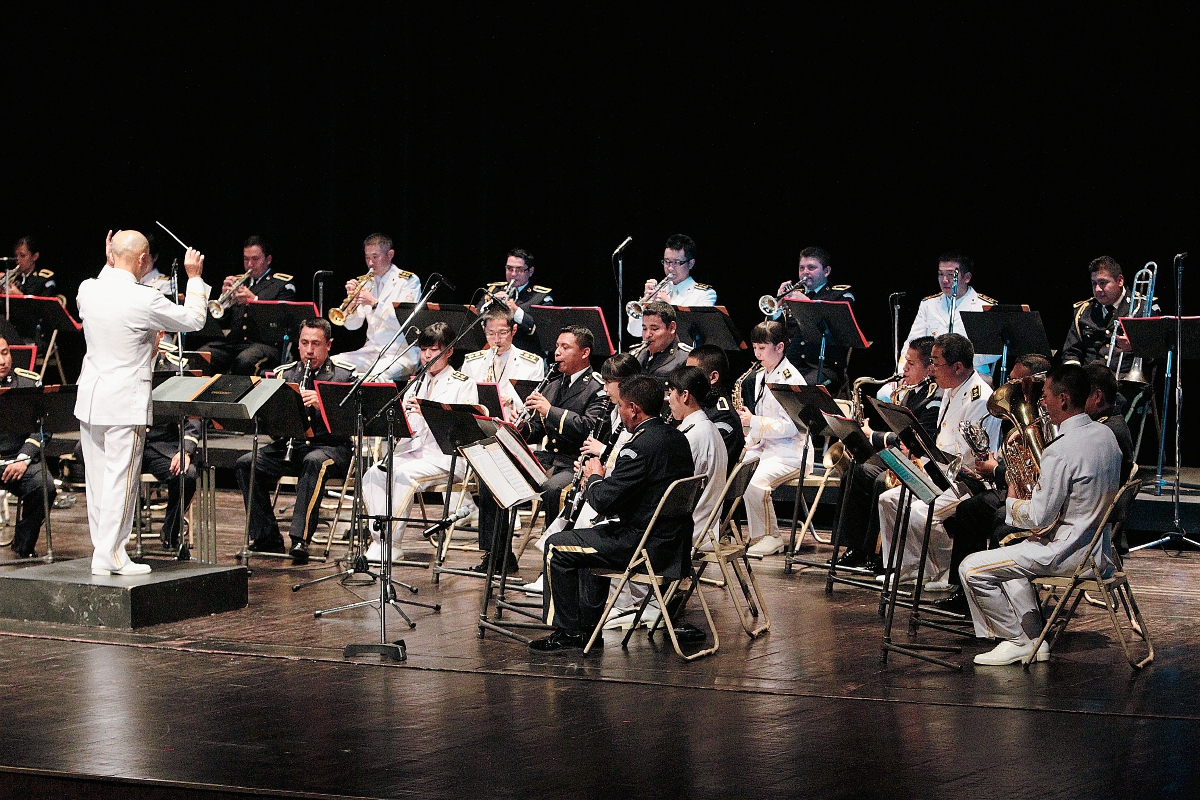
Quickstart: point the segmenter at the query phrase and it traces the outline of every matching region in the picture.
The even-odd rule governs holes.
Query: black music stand
[[[0,433],[8,435],[26,435],[37,430],[42,454],[43,488],[47,551],[45,556],[18,559],[7,564],[37,561],[48,563],[54,562],[49,497],[49,482],[53,480],[46,458],[47,434],[62,433],[79,429],[79,424],[74,415],[77,385],[51,385],[47,386],[0,389]]]
[[[279,343],[281,361],[286,359],[288,355],[284,350],[284,341],[296,341],[301,323],[305,320],[319,317],[316,306],[313,302],[285,301],[269,301],[251,300],[246,303],[246,314],[257,328],[259,340],[268,343]]]
[[[826,348],[830,344],[846,348],[868,348],[870,344],[858,326],[851,303],[846,301],[792,300],[784,300],[784,306],[798,327],[801,340],[807,342],[820,339],[816,384],[822,384]]]
[[[1175,442],[1175,473],[1173,485],[1173,528],[1166,536],[1152,542],[1134,547],[1132,551],[1169,543],[1181,548],[1184,542],[1198,548],[1200,543],[1188,537],[1181,520],[1180,492],[1181,488],[1181,457],[1182,391],[1180,362],[1184,359],[1192,360],[1200,358],[1200,317],[1170,317],[1120,318],[1132,350],[1143,357],[1156,358],[1166,357],[1166,374],[1163,399],[1164,416],[1169,407],[1172,383],[1175,382],[1175,417],[1176,421]],[[1161,436],[1156,478],[1156,496],[1161,496],[1163,484],[1163,466],[1165,454],[1165,436]]]
[[[475,306],[443,303],[426,303],[412,318],[410,325],[414,325],[421,331],[434,322],[444,322],[450,325],[451,329],[463,336],[456,346],[461,346],[464,351],[470,352],[487,347],[485,334],[475,324],[479,317]],[[413,312],[419,303],[407,302],[393,303],[397,318],[403,324]]]
[[[488,415],[494,418],[503,419],[503,407],[499,390],[499,385],[495,382],[477,382],[476,385],[480,403],[488,410]]]
[[[46,351],[43,358],[43,368],[39,377],[43,380],[52,358],[59,373],[61,385],[67,382],[59,353],[58,342],[59,335],[83,330],[82,325],[70,315],[57,298],[22,295],[7,297],[8,319],[21,335],[32,340],[37,344],[49,329],[50,333]]]
[[[537,323],[537,333],[539,341],[544,352],[551,354],[550,362],[555,351],[558,337],[562,328],[575,325],[586,327],[593,333],[594,343],[591,355],[593,364],[598,364],[615,353],[603,310],[599,307],[530,306]]]
[[[1039,311],[1029,311],[1028,306],[995,305],[981,311],[960,311],[966,338],[970,340],[978,353],[985,355],[1000,353],[1001,384],[1007,377],[1007,366],[1010,360],[1015,361],[1027,354],[1034,353],[1050,357],[1051,351]]]
[[[681,341],[690,342],[695,345],[711,344],[727,351],[747,350],[747,346],[724,306],[698,307],[675,306],[677,321],[677,336]]]

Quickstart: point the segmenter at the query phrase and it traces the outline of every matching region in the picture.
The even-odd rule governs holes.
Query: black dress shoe
[[[519,572],[519,564],[514,554],[508,554],[508,561],[506,569],[507,574],[511,576]],[[480,563],[474,566],[469,568],[469,571],[475,572],[481,575],[486,575],[488,567],[488,556],[486,553]],[[497,576],[499,573],[499,568],[497,567]]]
[[[294,564],[299,565],[303,565],[309,563],[309,549],[307,543],[302,540],[296,540],[288,552],[291,557]]]
[[[942,611],[967,615],[970,613],[969,605],[960,587],[955,587],[954,591],[947,597],[934,601],[929,604],[932,607]]]
[[[529,644],[529,648],[536,652],[555,652],[570,649],[583,649],[588,641],[584,636],[561,630],[555,630],[551,635],[545,638],[533,641]],[[602,644],[599,636],[593,647]]]
[[[677,625],[674,629],[674,633],[677,640],[681,643],[691,643],[704,642],[707,637],[703,630],[692,624],[687,622]]]
[[[273,553],[285,553],[286,549],[281,535],[276,537],[252,540],[247,548],[252,552]]]
[[[868,564],[868,559],[866,555],[854,549],[848,549],[837,559],[837,566],[849,568],[859,568],[864,567]]]

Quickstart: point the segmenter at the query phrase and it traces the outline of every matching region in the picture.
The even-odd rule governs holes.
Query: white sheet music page
[[[525,442],[511,425],[505,423],[499,425],[494,435],[503,447],[524,471],[528,480],[540,489],[544,486],[547,478],[546,473],[540,463],[529,449]]]
[[[507,509],[519,503],[531,500],[538,497],[539,493],[527,480],[510,458],[505,448],[497,442],[493,441],[487,444],[482,442],[460,448],[461,452],[492,492],[500,506]]]

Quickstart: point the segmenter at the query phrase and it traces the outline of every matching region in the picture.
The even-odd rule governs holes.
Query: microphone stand
[[[618,307],[617,311],[618,331],[618,343],[617,352],[623,352],[623,332],[626,324],[625,305],[623,297],[623,251],[632,240],[632,236],[627,236],[624,242],[614,251],[613,256],[618,260],[616,269],[617,275]]]
[[[900,358],[899,322],[900,302],[900,298],[905,296],[906,292],[894,292],[889,297],[892,320],[892,333],[894,357],[894,362],[899,364]]]
[[[318,317],[323,317],[325,312],[324,297],[325,279],[335,274],[330,270],[321,270],[314,273],[313,280],[313,294],[317,301],[317,305]]]

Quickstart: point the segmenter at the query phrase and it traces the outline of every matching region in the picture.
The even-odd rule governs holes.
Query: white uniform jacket
[[[461,371],[477,383],[484,382],[496,382],[502,398],[508,397],[516,407],[521,405],[520,397],[513,386],[511,380],[531,380],[540,381],[545,375],[545,362],[541,357],[513,346],[503,354],[495,357],[493,347],[471,353],[465,356]]]
[[[437,375],[425,374],[419,387],[410,386],[403,397],[407,400],[413,398],[445,403],[464,404],[478,404],[478,392],[475,383],[468,376],[445,366]],[[397,442],[396,455],[410,458],[414,457],[440,464],[443,457],[447,465],[450,457],[444,455],[421,414],[405,414],[413,435],[407,442]]]
[[[198,331],[204,326],[209,288],[200,277],[188,279],[184,306],[176,305],[154,288],[139,285],[132,274],[124,270],[110,268],[104,270],[95,278],[85,280],[78,289],[77,302],[87,347],[79,380],[75,416],[82,422],[93,425],[152,425],[151,384],[157,331]]]
[[[728,453],[720,433],[701,408],[684,418],[679,425],[679,430],[687,438],[692,455],[696,475],[706,475],[708,479],[693,514],[693,543],[698,545],[703,532],[703,527],[715,508],[720,504],[723,498],[727,472]]]
[[[919,305],[916,317],[903,346],[899,349],[902,356],[907,352],[908,346],[913,339],[925,336],[935,337],[949,332],[950,314],[950,299],[942,292],[923,299]],[[973,287],[968,287],[967,292],[956,301],[954,317],[954,332],[967,337],[961,317],[960,311],[982,311],[985,305],[994,305],[998,302],[989,297],[977,293]],[[976,353],[973,366],[977,370],[990,375],[992,365],[999,359],[998,355]]]
[[[717,305],[717,293],[711,286],[697,282],[690,275],[678,284],[668,283],[662,293],[667,295],[666,302],[673,306],[682,306],[709,307]],[[640,337],[642,333],[641,319],[634,319],[630,318],[627,327],[628,332],[635,336]]]
[[[807,385],[799,370],[785,358],[771,371],[761,370],[752,376],[755,382],[751,422],[746,437],[745,451],[749,455],[756,455],[763,459],[774,457],[799,467],[808,429],[798,429],[766,384]],[[810,446],[808,460],[813,460]]]
[[[381,278],[370,278],[366,287],[377,300],[376,308],[360,304],[347,317],[345,327],[349,330],[356,330],[367,324],[367,337],[364,346],[354,353],[373,358],[392,340],[400,329],[400,320],[396,317],[394,302],[416,302],[421,297],[421,281],[414,273],[403,271],[393,264]],[[408,345],[402,338],[390,353],[398,352]],[[415,347],[405,358],[412,363],[416,361]],[[379,366],[386,367],[386,358]]]
[[[939,449],[950,456],[965,455],[964,462],[967,466],[972,466],[971,447],[961,433],[960,423],[966,421],[981,424],[988,434],[992,452],[996,451],[1000,436],[1001,420],[990,415],[987,410],[987,402],[992,393],[992,388],[984,377],[978,372],[972,372],[971,376],[957,387],[945,391],[938,420],[936,442]]]

